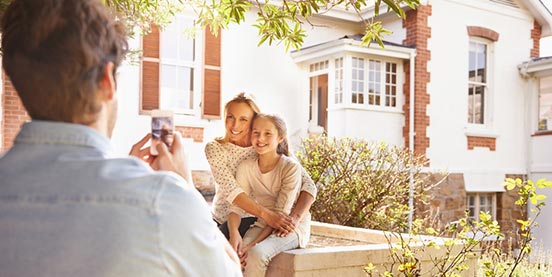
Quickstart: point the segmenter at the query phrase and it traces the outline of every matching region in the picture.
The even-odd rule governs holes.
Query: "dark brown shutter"
[[[208,118],[212,119],[221,117],[221,82],[220,78],[221,68],[221,31],[220,29],[217,36],[212,35],[208,27],[205,28],[204,59],[204,67],[203,86],[204,90],[202,96],[202,118]]]
[[[159,61],[160,35],[159,30],[156,26],[152,26],[151,33],[144,35],[142,40],[143,52],[141,79],[141,110],[145,111],[159,108],[159,72],[160,66]]]

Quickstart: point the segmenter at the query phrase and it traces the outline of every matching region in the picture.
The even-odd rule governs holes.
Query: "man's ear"
[[[113,72],[114,70],[114,66],[113,62],[109,62],[104,65],[99,85],[99,89],[103,92],[103,95],[104,99],[110,100],[114,98],[116,90],[116,81],[115,81]]]

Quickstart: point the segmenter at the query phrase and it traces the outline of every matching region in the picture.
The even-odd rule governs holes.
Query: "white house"
[[[150,129],[148,111],[157,108],[174,110],[176,124],[185,137],[191,138],[188,143],[199,184],[213,182],[199,177],[210,169],[203,154],[204,144],[225,132],[221,116],[223,104],[239,91],[247,91],[255,95],[263,111],[281,114],[287,120],[290,137],[295,145],[310,132],[324,131],[330,136],[352,136],[407,147],[429,158],[428,171],[445,170],[451,173],[432,204],[440,209],[442,220],[449,221],[457,219],[467,207],[475,216],[481,210],[491,211],[506,230],[514,231],[515,219],[522,215],[514,209],[512,199],[500,185],[505,177],[552,178],[552,58],[539,58],[539,38],[552,35],[552,14],[540,0],[427,0],[416,10],[408,10],[406,21],[391,13],[377,17],[393,34],[387,37],[384,50],[374,43],[369,47],[360,46],[360,35],[363,30],[362,19],[350,11],[336,9],[312,20],[318,27],[307,27],[307,37],[301,51],[285,52],[283,45],[257,47],[257,30],[253,27],[255,12],[251,11],[244,24],[232,26],[215,37],[204,31],[189,39],[181,30],[193,24],[193,13],[179,15],[170,27],[130,42],[134,47],[143,50],[143,57],[139,65],[128,63],[120,69],[118,94],[120,99],[119,120],[112,138],[116,148],[122,155]],[[3,149],[8,148],[25,115],[8,81],[3,83],[2,126]],[[552,228],[552,210],[546,210],[542,216],[538,239],[544,239]],[[364,18],[373,17],[373,10],[367,9],[361,13]],[[545,247],[552,248],[549,239]]]

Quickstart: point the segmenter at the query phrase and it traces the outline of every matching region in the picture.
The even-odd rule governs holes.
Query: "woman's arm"
[[[236,212],[231,212],[229,215],[228,220],[229,240],[229,244],[235,253],[237,253],[242,268],[245,267],[245,264],[247,256],[246,254],[248,251],[243,249],[243,240],[239,232],[239,227],[241,222],[241,218]]]
[[[239,232],[239,228],[241,221],[241,217],[237,214],[233,212],[232,211],[229,215],[228,220],[229,240],[230,244],[234,250],[238,253],[239,249],[241,248],[242,238]]]
[[[251,214],[263,219],[268,225],[274,228],[281,229],[292,229],[293,231],[294,226],[292,218],[286,214],[272,211],[262,206],[255,201],[250,198],[246,193],[240,193],[234,200],[232,204],[237,206],[241,208]]]

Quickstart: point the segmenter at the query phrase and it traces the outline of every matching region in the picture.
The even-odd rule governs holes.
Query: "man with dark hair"
[[[99,0],[14,0],[5,13],[2,22],[3,66],[33,121],[24,124],[12,147],[0,160],[0,276],[240,276],[239,260],[213,222],[207,204],[191,184],[180,136],[176,134],[171,150],[164,144],[157,145],[158,155],[149,165],[135,158],[113,158],[109,138],[116,122],[117,104],[115,72],[127,50],[126,34],[122,25]],[[170,171],[155,171],[151,168]]]

